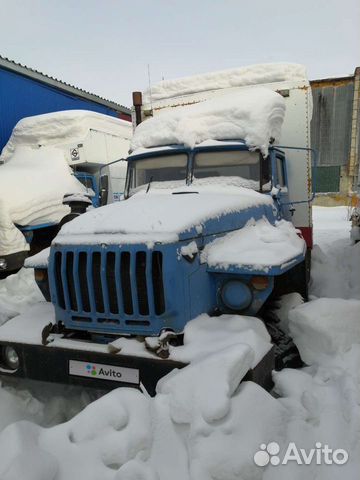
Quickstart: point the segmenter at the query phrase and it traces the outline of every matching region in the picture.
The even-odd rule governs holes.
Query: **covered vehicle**
[[[131,134],[131,126],[128,122],[108,116],[88,111],[72,110],[40,115],[23,119],[16,125],[10,138],[0,155],[0,273],[6,274],[20,268],[30,249],[34,252],[48,245],[59,230],[59,224],[70,211],[69,205],[63,205],[64,194],[74,194],[91,197],[90,201],[85,198],[85,203],[99,206],[99,168],[127,155]],[[110,191],[105,203],[123,192],[126,168],[126,163],[113,166],[111,172],[105,172],[114,180],[108,183]]]

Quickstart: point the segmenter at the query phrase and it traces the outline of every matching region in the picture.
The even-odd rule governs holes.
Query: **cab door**
[[[286,160],[285,156],[279,152],[275,152],[275,166],[274,185],[278,192],[277,197],[281,215],[285,219],[291,221],[293,211],[291,205],[289,205],[289,197],[287,177]]]

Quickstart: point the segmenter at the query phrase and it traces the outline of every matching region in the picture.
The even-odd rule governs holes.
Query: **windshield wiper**
[[[199,194],[199,192],[197,191],[181,191],[179,192],[172,192],[173,195],[188,194]]]
[[[153,174],[150,178],[146,191],[146,194],[149,192],[152,180],[153,180]]]

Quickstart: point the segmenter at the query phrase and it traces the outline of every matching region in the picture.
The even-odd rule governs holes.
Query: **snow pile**
[[[17,148],[24,146],[30,147],[47,146],[56,146],[81,142],[92,129],[123,137],[130,140],[131,134],[131,125],[129,122],[106,115],[86,110],[70,110],[50,113],[24,118],[17,123],[8,142],[2,151],[0,159],[5,162],[11,158]]]
[[[349,220],[349,213],[347,207],[314,207],[313,210],[314,221],[316,226],[314,238],[315,246],[312,255],[312,263],[310,293],[316,297],[349,298],[360,299],[360,243],[352,245],[350,239],[350,234],[351,224]]]
[[[152,399],[135,390],[122,388],[115,390],[90,405],[78,415],[66,423],[47,429],[25,422],[19,422],[4,429],[0,437],[0,475],[2,479],[51,480],[67,480],[71,478],[79,478],[113,480],[163,480],[167,479],[182,480],[218,478],[222,480],[232,480],[247,472],[243,478],[250,479],[259,478],[260,471],[251,458],[261,442],[281,439],[285,409],[265,391],[251,382],[246,382],[238,388],[238,383],[250,362],[251,350],[244,346],[230,349],[211,355],[206,362],[201,361],[178,372],[173,372],[159,383],[157,396]],[[31,463],[28,457],[31,452]]]
[[[350,350],[353,344],[360,344],[360,300],[347,300],[339,299],[321,298],[300,306],[290,311],[289,316],[289,326],[291,334],[300,352],[302,358],[306,363],[311,364],[317,363],[321,360],[322,364],[327,364],[323,357],[331,357],[335,355],[341,355]]]
[[[240,230],[230,233],[208,244],[202,252],[202,260],[208,263],[209,266],[226,270],[231,267],[235,267],[239,268],[247,266],[254,270],[269,271],[273,266],[278,267],[284,267],[295,258],[305,254],[306,246],[304,240],[298,236],[297,232],[292,223],[284,220],[278,221],[273,225],[264,217],[260,220],[256,221],[253,219],[248,222],[245,227]]]
[[[194,187],[216,187],[220,185],[225,185],[230,188],[235,187],[240,187],[247,188],[255,190],[259,190],[259,181],[254,180],[245,178],[238,176],[217,177],[213,176],[215,177],[197,178],[194,177],[191,185]],[[264,184],[263,189],[264,191],[266,187]]]
[[[294,308],[289,313],[289,327],[303,359],[310,366],[301,370],[286,369],[280,372],[274,373],[275,391],[280,397],[279,401],[287,411],[286,420],[288,440],[307,451],[315,447],[317,441],[323,446],[327,445],[332,449],[345,449],[349,457],[345,465],[327,465],[323,459],[320,466],[313,461],[310,466],[298,466],[292,463],[281,469],[282,478],[290,478],[294,480],[310,479],[325,480],[342,478],[352,480],[357,479],[360,466],[360,380],[358,367],[360,359],[360,323],[359,319],[360,301],[355,300],[327,299],[323,298]],[[265,478],[280,478],[271,476]]]
[[[36,254],[29,257],[25,260],[24,265],[27,268],[47,268],[49,261],[50,251],[50,247],[49,247],[42,250]]]
[[[1,407],[0,424],[0,432],[9,425],[20,420],[25,420],[46,427],[52,426],[67,421],[76,415],[92,402],[98,399],[105,392],[92,389],[86,389],[78,387],[52,384],[47,384],[40,382],[34,382],[22,380],[12,381],[9,385],[4,377],[4,382],[0,387],[0,403]],[[30,429],[36,427],[30,425]]]
[[[15,275],[10,275],[5,279],[0,281],[0,325],[19,314],[26,311],[30,306],[43,300],[43,296],[37,286],[34,277],[34,271],[22,269]]]
[[[142,123],[136,129],[131,144],[131,150],[135,151],[139,148],[176,144],[182,144],[192,147],[207,140],[220,140],[243,139],[251,149],[259,148],[266,155],[268,151],[270,138],[279,139],[285,112],[285,102],[282,96],[271,90],[264,88],[248,89],[205,101],[201,103],[163,112]]]
[[[253,369],[271,348],[270,337],[262,321],[253,317],[234,315],[222,315],[218,317],[211,317],[207,314],[203,314],[198,317],[187,324],[184,330],[184,346],[170,347],[170,358],[177,361],[186,362],[191,362],[198,361],[216,351],[225,351],[241,344],[251,347],[253,354],[253,358],[250,365]]]
[[[196,75],[189,77],[185,77],[173,80],[167,80],[151,86],[151,90],[144,92],[144,99],[145,103],[206,91],[262,84],[289,81],[307,81],[307,75],[305,67],[299,64],[285,63],[270,63],[268,64],[261,64]]]
[[[177,241],[181,233],[190,231],[195,227],[201,228],[206,221],[228,214],[239,212],[248,208],[255,207],[261,208],[272,203],[272,199],[268,196],[259,193],[246,188],[238,187],[235,192],[224,187],[218,187],[217,194],[207,192],[205,187],[204,193],[197,189],[200,194],[174,195],[168,192],[151,191],[147,194],[138,194],[131,197],[125,202],[118,202],[99,209],[95,209],[82,215],[70,222],[64,225],[56,238],[56,244],[101,242],[108,243],[150,243],[159,242],[168,243]],[[91,237],[96,234],[104,237]]]

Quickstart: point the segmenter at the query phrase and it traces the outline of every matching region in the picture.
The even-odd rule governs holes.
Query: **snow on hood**
[[[176,144],[182,144],[192,147],[207,140],[222,140],[243,139],[250,149],[259,148],[266,155],[268,151],[270,138],[279,139],[285,112],[285,102],[282,96],[272,90],[264,88],[249,88],[238,92],[211,99],[197,104],[162,112],[156,116],[142,123],[136,128],[131,144],[131,150],[135,151],[140,148],[147,148],[157,146]]]
[[[230,190],[218,187],[217,193],[207,190],[203,192],[190,194],[176,194],[153,191],[152,193],[138,193],[127,200],[87,212],[71,222],[63,226],[55,241],[56,244],[71,244],[100,242],[105,243],[152,243],[157,242],[168,243],[175,242],[179,239],[179,235],[186,232],[193,236],[203,232],[204,223],[210,220],[217,220],[222,216],[254,207],[261,207],[264,214],[264,207],[271,208],[272,200],[269,196],[242,187]],[[97,234],[95,238],[90,237]]]
[[[220,238],[217,238],[206,246],[201,255],[202,260],[207,262],[209,266],[225,270],[232,266],[240,268],[246,266],[251,266],[252,269],[267,272],[274,266],[285,266],[293,261],[297,257],[304,254],[306,250],[306,245],[304,240],[297,235],[297,231],[291,222],[283,220],[277,221],[273,226],[266,217],[256,221],[253,219],[249,220],[244,228],[237,231],[231,232]]]
[[[287,81],[307,80],[307,74],[304,65],[289,63],[269,63],[267,64],[259,64],[196,75],[172,80],[163,81],[151,86],[151,90],[147,90],[144,94],[144,99],[145,103],[196,93],[204,91],[215,90],[236,87],[240,87]]]
[[[77,143],[87,135],[91,129],[102,131],[130,139],[132,132],[132,127],[131,123],[117,118],[102,114],[85,110],[71,110],[50,113],[24,118],[17,123],[8,142],[2,151],[0,159],[4,162],[8,161],[17,146],[52,146],[62,144]]]

